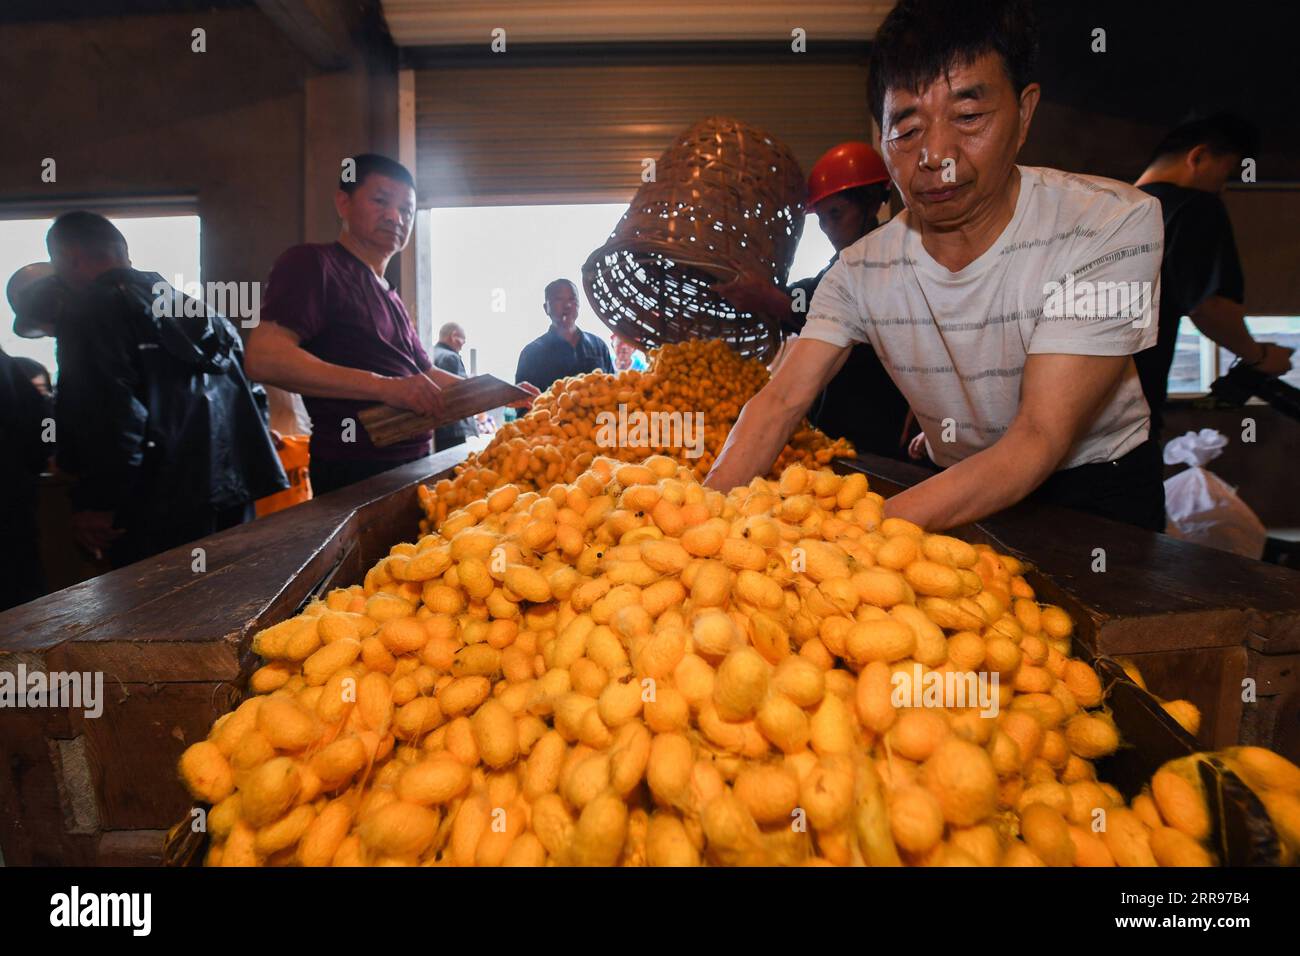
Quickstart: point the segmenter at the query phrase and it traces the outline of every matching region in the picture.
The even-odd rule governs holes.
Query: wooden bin
[[[739,311],[712,289],[713,283],[752,273],[784,286],[803,227],[806,183],[792,151],[765,133],[736,119],[710,117],[684,131],[656,162],[655,178],[641,186],[607,242],[591,254],[582,268],[584,289],[594,311],[611,330],[646,349],[691,339],[722,338],[743,355],[769,363],[780,346],[780,332],[773,319]]]
[[[1203,718],[1195,743],[1202,750],[1215,750],[1238,743],[1269,747],[1300,763],[1300,573],[1074,511],[1031,502],[1024,502],[960,532],[971,541],[984,541],[1025,560],[1034,568],[1028,579],[1041,599],[1064,606],[1076,620],[1078,640],[1094,658],[1131,657],[1138,664],[1150,692],[1166,700],[1188,699],[1200,709]],[[886,495],[921,481],[932,473],[914,465],[869,455],[837,464],[841,469],[865,471],[875,489]],[[1249,680],[1256,700],[1243,701],[1243,681]]]
[[[214,720],[237,704],[255,663],[248,647],[254,631],[290,616],[320,589],[356,582],[395,542],[414,539],[419,517],[416,485],[445,475],[466,455],[460,447],[368,481],[0,614],[0,669],[99,670],[106,674],[104,716],[94,721],[60,710],[0,710],[0,850],[8,864],[158,864],[167,830],[188,814],[191,803],[176,774],[175,763],[186,746],[206,736]],[[1280,667],[1300,622],[1300,575],[1056,508],[1023,504],[963,533],[1036,561],[1032,582],[1043,599],[1064,605],[1077,622],[1079,644],[1104,667],[1106,655],[1147,638],[1144,654],[1167,657],[1169,686],[1158,694],[1208,700],[1199,746],[1213,748],[1240,741],[1286,750],[1282,719],[1294,719],[1295,671]],[[1193,742],[1148,701],[1141,717],[1126,717],[1126,732],[1139,741],[1140,767],[1108,769],[1123,790],[1164,759],[1191,749]],[[1199,669],[1176,665],[1204,653],[1228,656],[1244,651],[1246,673],[1277,674],[1255,710],[1214,710],[1239,672],[1222,672],[1207,693]],[[891,493],[927,475],[916,467],[869,457],[837,465],[866,472],[881,493]],[[1087,571],[1092,546],[1108,548],[1116,575],[1103,586]],[[203,548],[208,571],[192,572],[193,547]]]
[[[467,455],[464,447],[443,452],[358,484],[83,583],[0,615],[0,670],[103,672],[104,710],[98,719],[55,709],[0,709],[0,850],[7,865],[155,865],[161,863],[164,835],[192,804],[177,778],[176,763],[185,746],[205,738],[214,720],[237,705],[256,662],[248,649],[253,632],[296,613],[315,592],[356,582],[396,542],[416,539],[420,515],[416,485],[446,475]],[[201,548],[207,570],[194,572],[195,547]]]

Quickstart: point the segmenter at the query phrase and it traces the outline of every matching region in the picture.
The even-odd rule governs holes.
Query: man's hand
[[[907,451],[910,458],[914,460],[920,460],[926,457],[925,436],[924,432],[917,434],[909,443]]]
[[[71,520],[73,536],[77,544],[92,555],[97,560],[102,560],[105,552],[114,541],[123,534],[123,530],[113,527],[113,512],[101,512],[81,511],[73,513]]]
[[[745,273],[727,282],[719,282],[712,285],[712,290],[740,311],[779,318],[789,314],[791,310],[791,299],[770,280],[756,273]]]
[[[507,407],[522,409],[526,409],[530,408],[534,399],[540,394],[540,389],[528,382],[524,381],[517,383],[517,387],[529,392],[531,397],[510,403]]]
[[[441,411],[442,403],[441,388],[425,373],[416,373],[408,376],[387,378],[382,385],[383,399],[384,403],[394,407],[406,409],[423,416],[437,416]]]
[[[1094,356],[1067,354],[1035,354],[1027,356],[1022,379],[1019,411],[1006,432],[994,444],[885,501],[884,516],[905,518],[928,530],[941,531],[985,517],[1021,501],[1054,472],[1080,435],[1088,430],[1116,388],[1131,360],[1130,356]]]
[[[1276,377],[1288,373],[1291,369],[1294,349],[1269,342],[1259,342],[1262,349],[1262,355],[1253,366],[1256,370],[1266,375]]]

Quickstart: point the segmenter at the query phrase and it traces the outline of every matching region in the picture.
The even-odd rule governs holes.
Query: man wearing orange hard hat
[[[881,158],[868,143],[851,141],[837,145],[825,153],[812,168],[808,183],[807,211],[817,213],[820,228],[835,249],[835,255],[820,274],[791,283],[786,291],[761,278],[745,276],[713,288],[739,309],[778,318],[785,335],[796,335],[802,331],[808,308],[819,281],[843,251],[876,227],[879,211],[889,198],[889,175]],[[847,437],[859,451],[906,459],[908,404],[887,373],[870,345],[862,344],[848,351],[842,366],[809,409],[809,421],[832,437]]]

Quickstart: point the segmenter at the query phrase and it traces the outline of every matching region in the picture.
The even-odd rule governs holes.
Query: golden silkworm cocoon
[[[996,773],[988,754],[981,748],[969,742],[950,736],[943,741],[921,768],[919,780],[937,799],[943,811],[945,820],[959,826],[971,826],[991,815],[996,808],[998,783]]]
[[[258,830],[255,838],[254,847],[256,853],[261,856],[269,856],[295,846],[299,841],[316,815],[315,809],[309,805],[301,805],[292,810],[282,818]]]
[[[776,692],[769,695],[759,708],[756,717],[756,724],[765,737],[786,754],[802,752],[808,745],[811,734],[811,726],[808,716],[801,707],[783,693]]]
[[[612,788],[626,798],[639,784],[645,775],[652,746],[652,735],[645,725],[636,720],[620,728],[610,745],[609,781]]]
[[[1163,820],[1170,826],[1186,834],[1194,840],[1203,841],[1209,837],[1212,828],[1209,810],[1199,785],[1195,785],[1175,770],[1163,768],[1153,776],[1151,783],[1151,794]],[[1189,773],[1196,773],[1196,768],[1192,766]]]
[[[302,669],[304,678],[309,686],[324,685],[333,674],[340,669],[351,665],[361,653],[361,642],[351,637],[344,637],[327,644],[315,652],[304,661]]]
[[[1254,746],[1239,746],[1226,749],[1224,753],[1225,759],[1229,766],[1249,786],[1255,790],[1276,789],[1291,792],[1300,795],[1300,767],[1281,755],[1262,747]]]
[[[1097,833],[1087,828],[1071,825],[1068,832],[1074,848],[1074,867],[1112,867],[1116,864],[1103,838]]]
[[[412,804],[424,806],[447,803],[465,791],[470,782],[470,769],[450,755],[436,755],[431,758],[417,762],[404,770],[397,781],[397,795],[402,800]]]
[[[938,597],[956,598],[965,593],[962,578],[955,569],[947,565],[918,558],[902,568],[906,582],[919,594]],[[881,551],[903,543],[911,543],[912,539],[904,537],[898,537],[891,540]],[[884,566],[894,566],[882,561]]]
[[[915,784],[898,788],[889,798],[889,821],[891,835],[899,848],[913,854],[925,853],[932,849],[942,840],[945,824],[942,810],[937,799],[927,790]]]
[[[1210,867],[1216,865],[1213,856],[1203,845],[1183,832],[1174,828],[1165,826],[1158,826],[1149,833],[1149,845],[1151,853],[1158,865],[1162,867]]]
[[[744,647],[729,653],[719,666],[713,690],[713,701],[722,720],[735,721],[746,720],[754,715],[766,694],[772,668],[753,648]]]
[[[253,770],[241,785],[243,818],[250,826],[257,828],[267,825],[282,816],[293,803],[301,788],[301,776],[297,767],[289,757],[275,757]]]
[[[401,801],[393,801],[363,817],[357,827],[362,844],[371,852],[401,857],[417,857],[425,851],[436,836],[441,819],[439,811]]]
[[[1155,867],[1157,863],[1150,846],[1150,832],[1133,811],[1120,807],[1107,810],[1105,828],[1102,832],[1102,838],[1116,863],[1119,867]]]
[[[694,867],[700,865],[699,852],[691,841],[681,819],[671,811],[659,810],[650,816],[646,838],[646,863],[653,867]]]
[[[330,865],[349,831],[353,818],[352,808],[346,799],[337,799],[330,802],[311,820],[298,842],[297,857],[300,864],[307,867],[322,867]]]
[[[1198,734],[1200,728],[1201,716],[1199,709],[1191,702],[1187,700],[1175,700],[1173,701],[1161,701],[1162,708],[1189,734],[1194,737]]]
[[[685,735],[669,733],[655,735],[651,745],[646,771],[647,783],[656,800],[666,806],[680,806],[688,793],[694,761],[693,747]]]
[[[570,851],[570,862],[577,866],[609,867],[616,863],[623,846],[628,824],[628,807],[622,797],[612,791],[607,791],[594,798],[585,805],[574,828]]]
[[[209,741],[200,741],[187,748],[180,758],[179,769],[182,779],[190,793],[197,799],[216,804],[230,796],[235,785],[233,768],[216,744]]]
[[[737,799],[743,804],[755,821],[761,824],[789,823],[799,799],[799,781],[792,771],[781,766],[768,764],[744,767],[734,780],[734,792]]]
[[[333,788],[349,780],[366,766],[369,758],[365,745],[359,737],[347,737],[333,741],[325,746],[311,757],[310,765],[313,771],[325,785]]]
[[[1069,826],[1058,811],[1044,804],[1035,802],[1025,807],[1020,813],[1020,828],[1022,837],[1035,854],[1049,866],[1073,866],[1075,859],[1075,845],[1070,835]]]
[[[1068,721],[1065,728],[1066,741],[1072,752],[1085,759],[1092,760],[1114,753],[1119,745],[1119,736],[1113,722],[1105,718],[1088,714],[1077,714]]]
[[[857,733],[855,729],[851,712],[842,697],[833,693],[827,693],[810,718],[810,745],[818,755],[845,754],[851,753],[857,744]]]
[[[461,716],[472,712],[490,695],[491,683],[486,677],[476,675],[455,678],[438,692],[436,698],[443,714],[450,718]]]
[[[906,708],[901,710],[887,737],[892,747],[904,758],[918,762],[922,762],[929,758],[950,732],[949,722],[942,712],[926,708]]]
[[[978,554],[973,546],[955,537],[937,534],[928,534],[923,536],[921,544],[923,554],[928,560],[958,568],[974,568],[978,561]]]
[[[855,622],[849,630],[845,639],[846,653],[852,660],[862,663],[877,661],[893,662],[908,657],[916,647],[916,633],[909,625],[887,618],[882,620]]]

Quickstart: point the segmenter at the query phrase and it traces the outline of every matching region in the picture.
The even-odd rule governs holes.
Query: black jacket
[[[144,525],[160,529],[206,510],[237,507],[289,486],[268,431],[265,392],[244,377],[242,343],[232,323],[170,287],[158,274],[122,268],[104,273],[87,289],[70,296],[59,320],[58,463],[78,479],[72,494],[74,510],[113,511],[121,528]]]
[[[461,444],[468,438],[477,434],[477,429],[473,418],[466,418],[434,430],[434,451],[440,451]],[[455,350],[439,342],[435,344],[432,354],[432,361],[434,366],[444,371],[464,377],[467,373],[462,359]]]
[[[39,393],[9,355],[0,350],[0,611],[31,600],[44,592],[37,542],[38,478],[48,457],[50,445],[44,441],[46,412]]]

